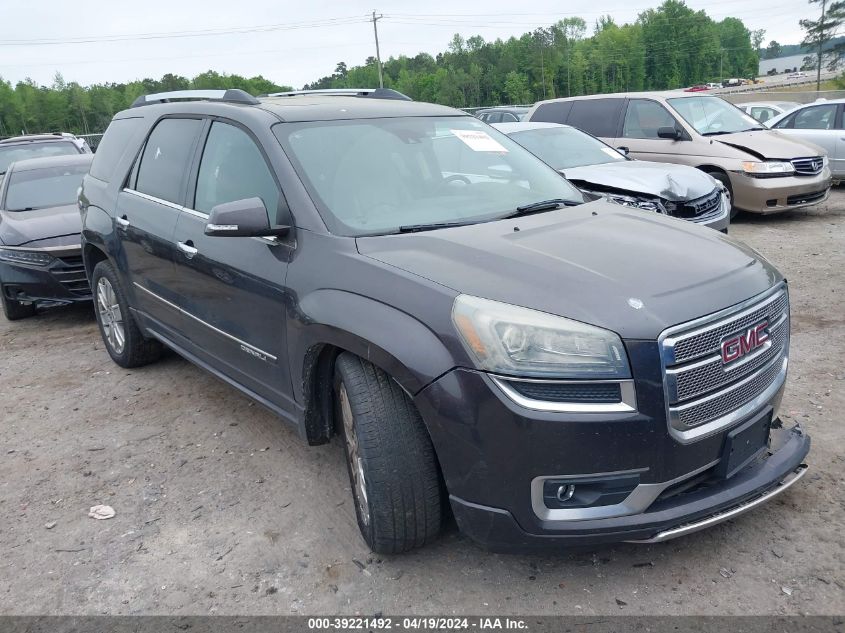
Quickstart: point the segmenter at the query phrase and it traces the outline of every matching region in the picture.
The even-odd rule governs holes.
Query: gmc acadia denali
[[[155,361],[164,344],[258,401],[295,426],[310,445],[343,438],[360,531],[373,551],[391,553],[423,545],[435,538],[449,506],[463,532],[494,550],[517,550],[619,541],[660,542],[729,519],[783,492],[804,474],[810,439],[800,427],[784,428],[777,414],[786,378],[789,342],[789,305],[786,281],[761,255],[724,235],[672,218],[599,200],[592,202],[528,151],[474,117],[447,107],[416,103],[390,90],[285,93],[257,99],[239,90],[178,92],[145,96],[112,120],[81,190],[84,260],[107,353],[123,368]]]

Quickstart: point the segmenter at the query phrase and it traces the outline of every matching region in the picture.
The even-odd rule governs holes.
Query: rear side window
[[[579,100],[572,102],[572,109],[566,123],[598,137],[615,137],[619,118],[623,103],[623,99],[590,99],[588,100]]]
[[[261,152],[250,136],[242,130],[229,124],[215,122],[212,126],[205,146],[198,174],[194,208],[199,211],[209,213],[213,207],[225,203],[255,197],[259,197],[274,220],[280,197],[279,189]]]
[[[157,124],[148,138],[140,162],[135,190],[177,204],[181,204],[183,185],[194,146],[202,124],[201,120],[195,119],[172,118],[164,119]]]
[[[540,104],[529,120],[533,121],[558,123],[561,124],[566,123],[567,118],[571,110],[573,102],[569,101],[563,102],[552,102]]]
[[[771,108],[765,107],[750,107],[750,113],[753,117],[759,121],[764,122],[777,115],[775,110]]]
[[[630,100],[628,105],[623,126],[623,137],[628,138],[651,139],[659,139],[658,130],[662,127],[676,127],[676,119],[661,105],[654,101],[642,99]]]
[[[138,117],[112,120],[98,146],[90,171],[90,175],[100,180],[107,182],[112,180],[119,161],[127,147],[130,140],[144,119]]]
[[[775,126],[777,128],[813,129],[829,130],[836,128],[835,124],[837,104],[826,104],[802,109],[785,119]]]

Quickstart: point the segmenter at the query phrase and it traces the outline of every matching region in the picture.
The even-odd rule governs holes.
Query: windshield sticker
[[[458,138],[474,151],[479,152],[493,152],[508,153],[508,150],[484,131],[477,131],[450,129],[450,132]]]
[[[608,147],[602,147],[601,150],[605,153],[611,157],[615,159],[619,159],[624,158],[618,151]]]

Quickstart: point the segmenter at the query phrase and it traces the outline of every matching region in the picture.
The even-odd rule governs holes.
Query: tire
[[[731,220],[739,213],[739,209],[733,205],[733,195],[732,186],[729,178],[725,173],[716,171],[708,171],[707,173],[724,185],[728,193],[729,201],[731,204],[730,216]]]
[[[145,338],[141,332],[129,308],[124,289],[112,265],[107,261],[101,261],[95,266],[92,277],[92,288],[94,296],[95,313],[100,331],[107,351],[115,363],[124,368],[131,368],[146,365],[158,359],[162,351],[162,345],[156,340]]]
[[[335,366],[334,388],[335,418],[341,429],[346,449],[347,463],[359,528],[366,543],[375,553],[390,554],[404,552],[427,544],[439,535],[442,519],[440,480],[434,449],[419,413],[404,391],[384,372],[355,355],[344,353],[337,358]]]
[[[34,302],[28,303],[24,303],[8,298],[5,293],[5,291],[0,285],[0,298],[2,301],[3,311],[6,318],[10,321],[18,320],[34,316],[36,313],[36,306]]]

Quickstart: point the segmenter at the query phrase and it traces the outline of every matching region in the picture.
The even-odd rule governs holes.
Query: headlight
[[[459,295],[453,305],[452,318],[464,345],[481,370],[511,375],[585,379],[589,378],[624,379],[631,377],[626,351],[619,336],[610,331],[539,311],[466,295]]]
[[[0,248],[0,260],[16,263],[21,263],[39,266],[47,266],[53,261],[53,257],[47,253],[35,251],[15,250],[14,249]]]
[[[659,201],[618,194],[609,193],[605,195],[609,201],[625,206],[666,214],[666,209]]]
[[[769,176],[788,175],[793,174],[795,170],[793,165],[789,162],[785,161],[766,161],[762,162],[752,161],[743,161],[742,168],[745,173],[754,176]]]

